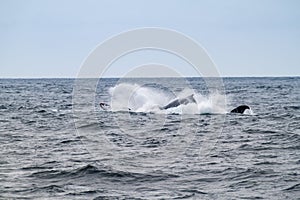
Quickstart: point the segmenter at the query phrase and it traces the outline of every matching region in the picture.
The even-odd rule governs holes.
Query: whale
[[[230,111],[230,113],[238,113],[243,114],[246,109],[249,109],[250,111],[250,107],[246,105],[241,105],[237,107]]]
[[[190,95],[184,98],[178,98],[170,102],[166,105],[162,107],[160,107],[161,110],[165,110],[171,108],[178,107],[180,105],[186,105],[190,103],[197,103],[194,97],[194,94]]]
[[[158,108],[161,110],[166,110],[168,109],[177,107],[181,105],[186,105],[192,103],[198,104],[194,97],[194,94],[193,94],[183,98],[177,98],[173,100],[164,106],[159,106]],[[238,113],[243,114],[248,108],[250,111],[250,107],[246,105],[241,105],[231,110],[230,113]],[[104,110],[110,110],[110,108],[111,108],[109,104],[102,102],[98,105]],[[129,108],[128,108],[129,111],[133,110]]]
[[[159,106],[158,108],[161,110],[166,110],[170,108],[174,108],[179,106],[180,105],[186,105],[190,103],[197,103],[194,97],[194,94],[190,95],[184,98],[178,98],[173,100],[166,105],[164,106]],[[102,102],[99,103],[99,104],[101,108],[101,109],[106,110],[110,110],[110,108],[111,108],[109,104]],[[127,109],[130,111],[133,109],[129,108]]]

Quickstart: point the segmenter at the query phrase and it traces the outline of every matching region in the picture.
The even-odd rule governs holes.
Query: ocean
[[[222,78],[224,91],[208,88],[203,78],[165,78],[125,79],[108,78],[98,80],[95,89],[93,80],[83,79],[78,82],[74,79],[0,79],[0,199],[224,199],[300,199],[300,77],[243,77],[235,78]],[[160,109],[173,99],[184,97],[194,93],[195,102],[164,110]],[[238,105],[248,105],[252,109],[242,114],[229,112]],[[104,110],[99,105],[100,101],[108,105]],[[74,86],[80,82],[80,90],[74,91]]]

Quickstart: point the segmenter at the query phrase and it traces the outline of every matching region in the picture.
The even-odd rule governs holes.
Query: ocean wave
[[[283,190],[288,191],[300,191],[300,183],[298,183],[296,184],[291,186]]]
[[[2,105],[0,105],[0,110],[4,110],[8,109],[6,106]]]
[[[60,179],[77,178],[89,176],[93,176],[95,178],[110,178],[111,180],[120,181],[120,179],[123,179],[129,181],[144,181],[148,180],[155,181],[161,181],[166,179],[178,177],[177,175],[166,174],[160,173],[147,174],[139,173],[134,173],[125,171],[121,171],[110,169],[100,169],[97,167],[89,164],[87,165],[76,169],[68,170],[47,170],[43,171],[35,172],[30,175],[30,177],[34,177],[42,179]]]

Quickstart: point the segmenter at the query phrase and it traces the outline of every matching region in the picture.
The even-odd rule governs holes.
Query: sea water
[[[300,195],[300,77],[263,78],[222,78],[224,90],[220,91],[208,88],[203,78],[186,78],[183,85],[181,79],[172,78],[124,79],[100,79],[95,88],[89,85],[90,79],[83,80],[83,89],[78,93],[74,92],[75,79],[0,79],[0,199],[297,199]],[[197,102],[164,110],[159,108],[177,98],[182,98],[193,93]],[[252,107],[243,114],[230,113],[231,109],[244,104]],[[100,101],[109,104],[110,110],[102,110],[99,105]]]

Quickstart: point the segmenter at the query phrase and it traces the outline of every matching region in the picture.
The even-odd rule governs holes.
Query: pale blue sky
[[[273,76],[300,75],[300,1],[294,0],[211,0],[207,1],[193,0],[150,0],[146,1],[140,0],[100,0],[96,1],[90,0],[77,1],[73,0],[0,0],[0,77],[76,77],[82,62],[95,47],[106,39],[121,32],[135,28],[146,27],[159,27],[177,30],[193,38],[205,48],[216,64],[221,76]],[[117,71],[111,70],[109,76],[117,75]],[[168,56],[160,55],[161,59],[168,59]]]

